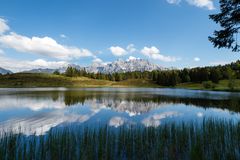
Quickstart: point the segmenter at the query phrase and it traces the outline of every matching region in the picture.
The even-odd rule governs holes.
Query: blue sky
[[[217,13],[219,7],[218,1],[206,0],[68,0],[41,0],[37,1],[27,0],[2,0],[0,7],[0,67],[2,67],[17,71],[40,67],[45,68],[55,68],[66,65],[69,63],[75,63],[83,66],[87,66],[94,62],[101,63],[105,63],[120,59],[127,59],[130,57],[143,58],[165,67],[175,67],[179,68],[210,65],[227,63],[239,59],[239,55],[228,50],[224,49],[219,50],[213,47],[208,38],[218,26],[208,18],[209,14]]]

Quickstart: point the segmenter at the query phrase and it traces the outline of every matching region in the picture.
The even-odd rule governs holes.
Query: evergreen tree
[[[56,69],[53,73],[53,74],[58,75],[60,75],[60,72],[57,70]]]
[[[218,83],[221,78],[221,73],[219,69],[220,68],[215,68],[211,70],[210,74],[210,78],[212,82],[217,83]]]
[[[213,43],[214,47],[231,49],[235,52],[239,52],[240,48],[238,36],[240,28],[240,0],[220,0],[220,10],[221,12],[217,14],[210,15],[210,18],[218,24],[220,24],[221,29],[217,31],[214,31],[213,36],[213,37],[209,36],[209,40]]]
[[[186,69],[183,69],[180,73],[181,82],[184,82],[182,83],[186,82],[190,82],[191,80],[189,74],[189,70],[185,68]]]
[[[73,76],[73,67],[70,67],[70,66],[66,69],[65,74],[66,76],[71,77]]]

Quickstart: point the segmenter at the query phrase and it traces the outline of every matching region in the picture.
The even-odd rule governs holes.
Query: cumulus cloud
[[[28,61],[29,64],[33,66],[36,66],[37,69],[37,67],[40,68],[47,68],[56,69],[60,67],[63,67],[68,65],[68,62],[62,61],[46,61],[42,59],[38,59],[33,61]]]
[[[198,7],[203,8],[208,8],[206,9],[211,10],[215,9],[214,5],[213,0],[185,0],[188,4]],[[183,0],[167,0],[168,3],[173,4],[178,4]]]
[[[6,20],[5,20],[1,18],[0,19],[0,34],[2,34],[10,29],[10,28],[7,24]]]
[[[69,46],[65,46],[58,43],[53,39],[49,37],[33,37],[31,38],[12,32],[9,34],[0,36],[0,43],[6,47],[14,49],[19,52],[32,53],[51,57],[59,59],[68,59],[77,58],[81,57],[92,56],[92,54],[89,50],[85,49],[80,49],[76,47]]]
[[[129,44],[126,49],[128,49],[126,50],[130,53],[132,53],[136,51],[135,45],[134,47],[134,44]]]
[[[60,44],[55,40],[52,38],[47,36],[43,37],[36,37],[38,36],[29,37],[12,32],[8,33],[5,32],[11,29],[10,28],[4,19],[0,18],[0,44],[4,47],[10,48],[15,50],[19,52],[29,53],[41,55],[55,58],[65,60],[69,60],[75,58],[90,56],[94,56],[93,55],[90,51],[86,49],[82,49],[72,46],[68,46]],[[63,33],[60,37],[66,37]]]
[[[204,8],[208,8],[206,9],[211,10],[215,9],[213,2],[213,0],[187,0],[188,3],[197,7]]]
[[[195,61],[197,62],[201,60],[200,59],[199,57],[195,57],[194,60]]]
[[[127,51],[125,49],[118,46],[113,46],[109,48],[109,49],[113,55],[118,56],[122,56],[127,54]]]
[[[129,53],[133,53],[137,51],[137,50],[134,45],[135,44],[130,44],[125,48],[123,48],[119,46],[111,46],[109,49],[113,55],[118,56],[123,56]]]
[[[41,68],[46,69],[44,68],[58,69],[60,67],[66,67],[69,63],[65,61],[48,61],[41,59],[37,59],[32,61],[28,60],[17,60],[1,56],[0,57],[0,67],[2,67],[8,69],[9,69],[14,72],[18,72],[28,70],[39,68]]]
[[[150,47],[144,47],[141,51],[142,54],[148,57],[153,59],[162,61],[167,62],[173,62],[177,60],[175,57],[165,56],[161,54],[160,55],[160,50],[154,46]]]

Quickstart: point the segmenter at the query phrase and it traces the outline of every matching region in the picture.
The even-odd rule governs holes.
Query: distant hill
[[[0,67],[0,74],[4,74],[2,75],[7,74],[12,74],[14,72],[11,71]]]

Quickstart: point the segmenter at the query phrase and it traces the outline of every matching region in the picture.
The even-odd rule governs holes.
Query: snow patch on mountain
[[[85,68],[87,72],[94,73],[99,73],[97,72],[104,73],[118,73],[123,72],[121,73],[128,72],[139,71],[143,72],[146,71],[159,70],[163,68],[159,66],[151,63],[147,60],[142,59],[133,57],[130,56],[126,61],[120,59],[111,63],[106,64],[96,63],[98,64],[93,64],[90,66]]]
[[[98,61],[95,62],[91,65],[86,67],[82,67],[78,65],[74,64],[69,64],[68,67],[72,67],[77,69],[80,70],[86,70],[86,72],[91,73],[101,73],[108,74],[117,73],[121,73],[137,71],[143,72],[146,71],[160,70],[165,69],[155,64],[149,62],[148,60],[137,58],[130,56],[129,58],[125,60],[119,59],[113,62],[107,63],[98,62]],[[25,72],[30,73],[52,73],[57,70],[55,69],[44,69],[38,68],[40,69],[34,69],[29,71],[25,71]],[[57,69],[60,73],[64,73],[66,71],[67,67],[62,67],[58,69]]]

